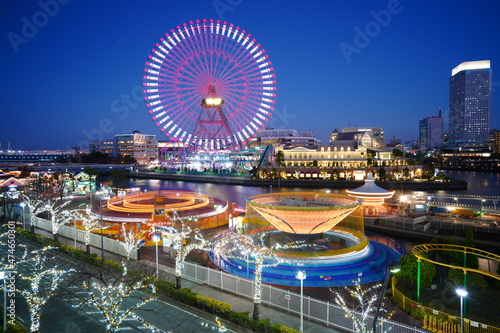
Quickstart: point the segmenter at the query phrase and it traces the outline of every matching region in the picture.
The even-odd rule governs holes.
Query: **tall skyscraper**
[[[431,149],[436,147],[438,148],[443,145],[444,134],[443,125],[444,124],[443,119],[442,112],[443,111],[439,110],[439,116],[430,116],[426,118],[421,119],[419,123],[419,142],[420,148],[426,150]]]
[[[485,142],[489,140],[490,122],[491,94],[491,86],[492,72],[489,60],[479,61],[463,62],[452,70],[450,81],[449,114],[449,139],[454,145],[464,142]]]

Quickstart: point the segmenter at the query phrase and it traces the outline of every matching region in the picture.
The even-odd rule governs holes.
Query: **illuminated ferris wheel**
[[[170,141],[183,143],[192,148],[213,150],[242,147],[264,127],[271,117],[276,95],[276,84],[274,70],[265,51],[249,33],[231,24],[214,20],[195,20],[177,27],[166,34],[154,47],[145,66],[145,74],[143,78],[144,93],[147,109],[157,125]]]

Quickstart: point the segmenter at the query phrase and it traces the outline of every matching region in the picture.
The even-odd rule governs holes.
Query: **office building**
[[[489,60],[479,61],[463,62],[452,70],[450,81],[450,87],[449,106],[450,110],[449,125],[449,139],[451,144],[455,146],[460,143],[475,142],[485,142],[489,141],[490,121],[491,95],[491,88],[492,72]]]
[[[444,119],[442,115],[442,111],[439,110],[439,116],[430,116],[419,120],[419,145],[421,149],[428,150],[434,148],[438,148],[442,146],[444,141],[444,130],[443,132],[444,124]]]
[[[133,157],[139,164],[147,164],[158,159],[158,143],[155,135],[147,134],[142,134],[138,131],[135,131],[129,134],[117,134],[113,139],[97,140],[93,140],[90,146],[90,151],[92,152],[97,151],[109,154],[114,158],[118,158],[120,154],[122,157],[129,156]]]

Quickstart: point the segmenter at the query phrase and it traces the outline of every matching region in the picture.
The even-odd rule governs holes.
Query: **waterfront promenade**
[[[253,179],[248,177],[238,176],[208,175],[177,173],[151,172],[134,170],[128,177],[133,178],[158,179],[162,180],[183,181],[218,184],[263,187],[267,186],[291,188],[291,187],[314,188],[323,188],[340,189],[355,188],[361,186],[365,180],[358,181],[350,180],[307,179]],[[460,180],[452,180],[447,182],[435,181],[420,181],[376,181],[377,185],[388,190],[419,190],[424,191],[447,190],[462,190],[467,189],[467,182]]]

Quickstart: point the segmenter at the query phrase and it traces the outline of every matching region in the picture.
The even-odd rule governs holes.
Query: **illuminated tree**
[[[22,198],[26,205],[28,209],[29,222],[30,226],[30,230],[33,234],[34,232],[34,221],[33,217],[42,212],[46,210],[45,209],[44,207],[46,203],[46,201],[38,199],[32,199],[26,195],[22,194]]]
[[[181,289],[181,277],[185,259],[190,252],[195,249],[199,249],[200,250],[208,248],[209,243],[210,242],[204,239],[199,229],[192,229],[187,223],[187,221],[182,220],[175,211],[173,211],[174,219],[174,224],[178,224],[178,228],[170,227],[159,229],[165,231],[166,235],[172,242],[173,247],[177,251],[175,261],[176,288]]]
[[[346,318],[350,318],[353,323],[355,332],[362,333],[372,332],[372,320],[368,319],[374,316],[378,300],[381,292],[382,284],[378,283],[372,286],[362,285],[358,278],[355,285],[338,288],[335,290],[331,289],[335,302],[342,307]],[[394,311],[388,311],[382,306],[379,311],[386,313],[386,319],[390,319],[394,313]],[[382,332],[386,332],[389,330],[385,330]]]
[[[254,273],[255,277],[254,288],[254,305],[253,318],[259,320],[259,305],[261,302],[262,276],[263,267],[274,267],[280,264],[285,263],[300,265],[299,263],[286,260],[276,255],[274,251],[278,249],[282,249],[287,247],[287,245],[277,244],[271,247],[265,247],[263,237],[256,240],[249,236],[229,231],[219,237],[214,245],[213,251],[218,253],[226,257],[246,258],[249,263],[253,263],[255,267]],[[296,248],[305,245],[301,243],[295,243],[292,245]]]
[[[82,228],[84,229],[84,240],[86,247],[86,253],[90,255],[90,236],[92,231],[96,229],[100,228],[101,224],[99,220],[92,215],[90,205],[85,205],[84,212],[80,209],[71,210],[65,213],[66,217],[66,221],[72,222],[76,226],[77,221],[81,221]]]
[[[67,201],[59,205],[57,205],[56,201],[49,201],[43,206],[43,211],[47,211],[49,215],[49,219],[51,223],[52,231],[55,242],[58,242],[57,234],[61,226],[67,223],[71,220],[71,214],[68,210],[63,210],[64,207],[68,205],[71,201]]]
[[[89,297],[77,305],[78,308],[87,303],[91,305],[97,309],[105,319],[107,333],[116,332],[119,328],[125,319],[131,317],[139,321],[154,332],[161,332],[138,315],[137,312],[142,311],[146,311],[143,306],[156,299],[154,296],[148,297],[140,297],[138,292],[144,289],[152,289],[155,293],[154,286],[149,284],[142,280],[134,283],[127,280],[127,270],[126,265],[123,265],[123,271],[121,276],[112,283],[107,283],[104,278],[83,283],[83,287],[88,293]]]
[[[28,305],[29,309],[31,323],[30,328],[30,332],[38,332],[40,324],[40,318],[44,307],[50,298],[55,295],[57,289],[63,280],[64,276],[74,271],[73,269],[65,270],[58,270],[57,266],[50,268],[49,264],[52,258],[48,253],[53,247],[44,247],[44,248],[32,251],[29,256],[17,262],[17,265],[26,268],[19,271],[17,277],[28,282],[28,287],[17,291],[24,297]],[[30,273],[23,274],[23,270]]]
[[[128,230],[125,228],[125,224],[122,224],[122,235],[124,239],[122,243],[125,249],[127,256],[127,261],[129,260],[132,253],[138,250],[142,245],[142,236],[135,231],[134,229],[130,228]]]

